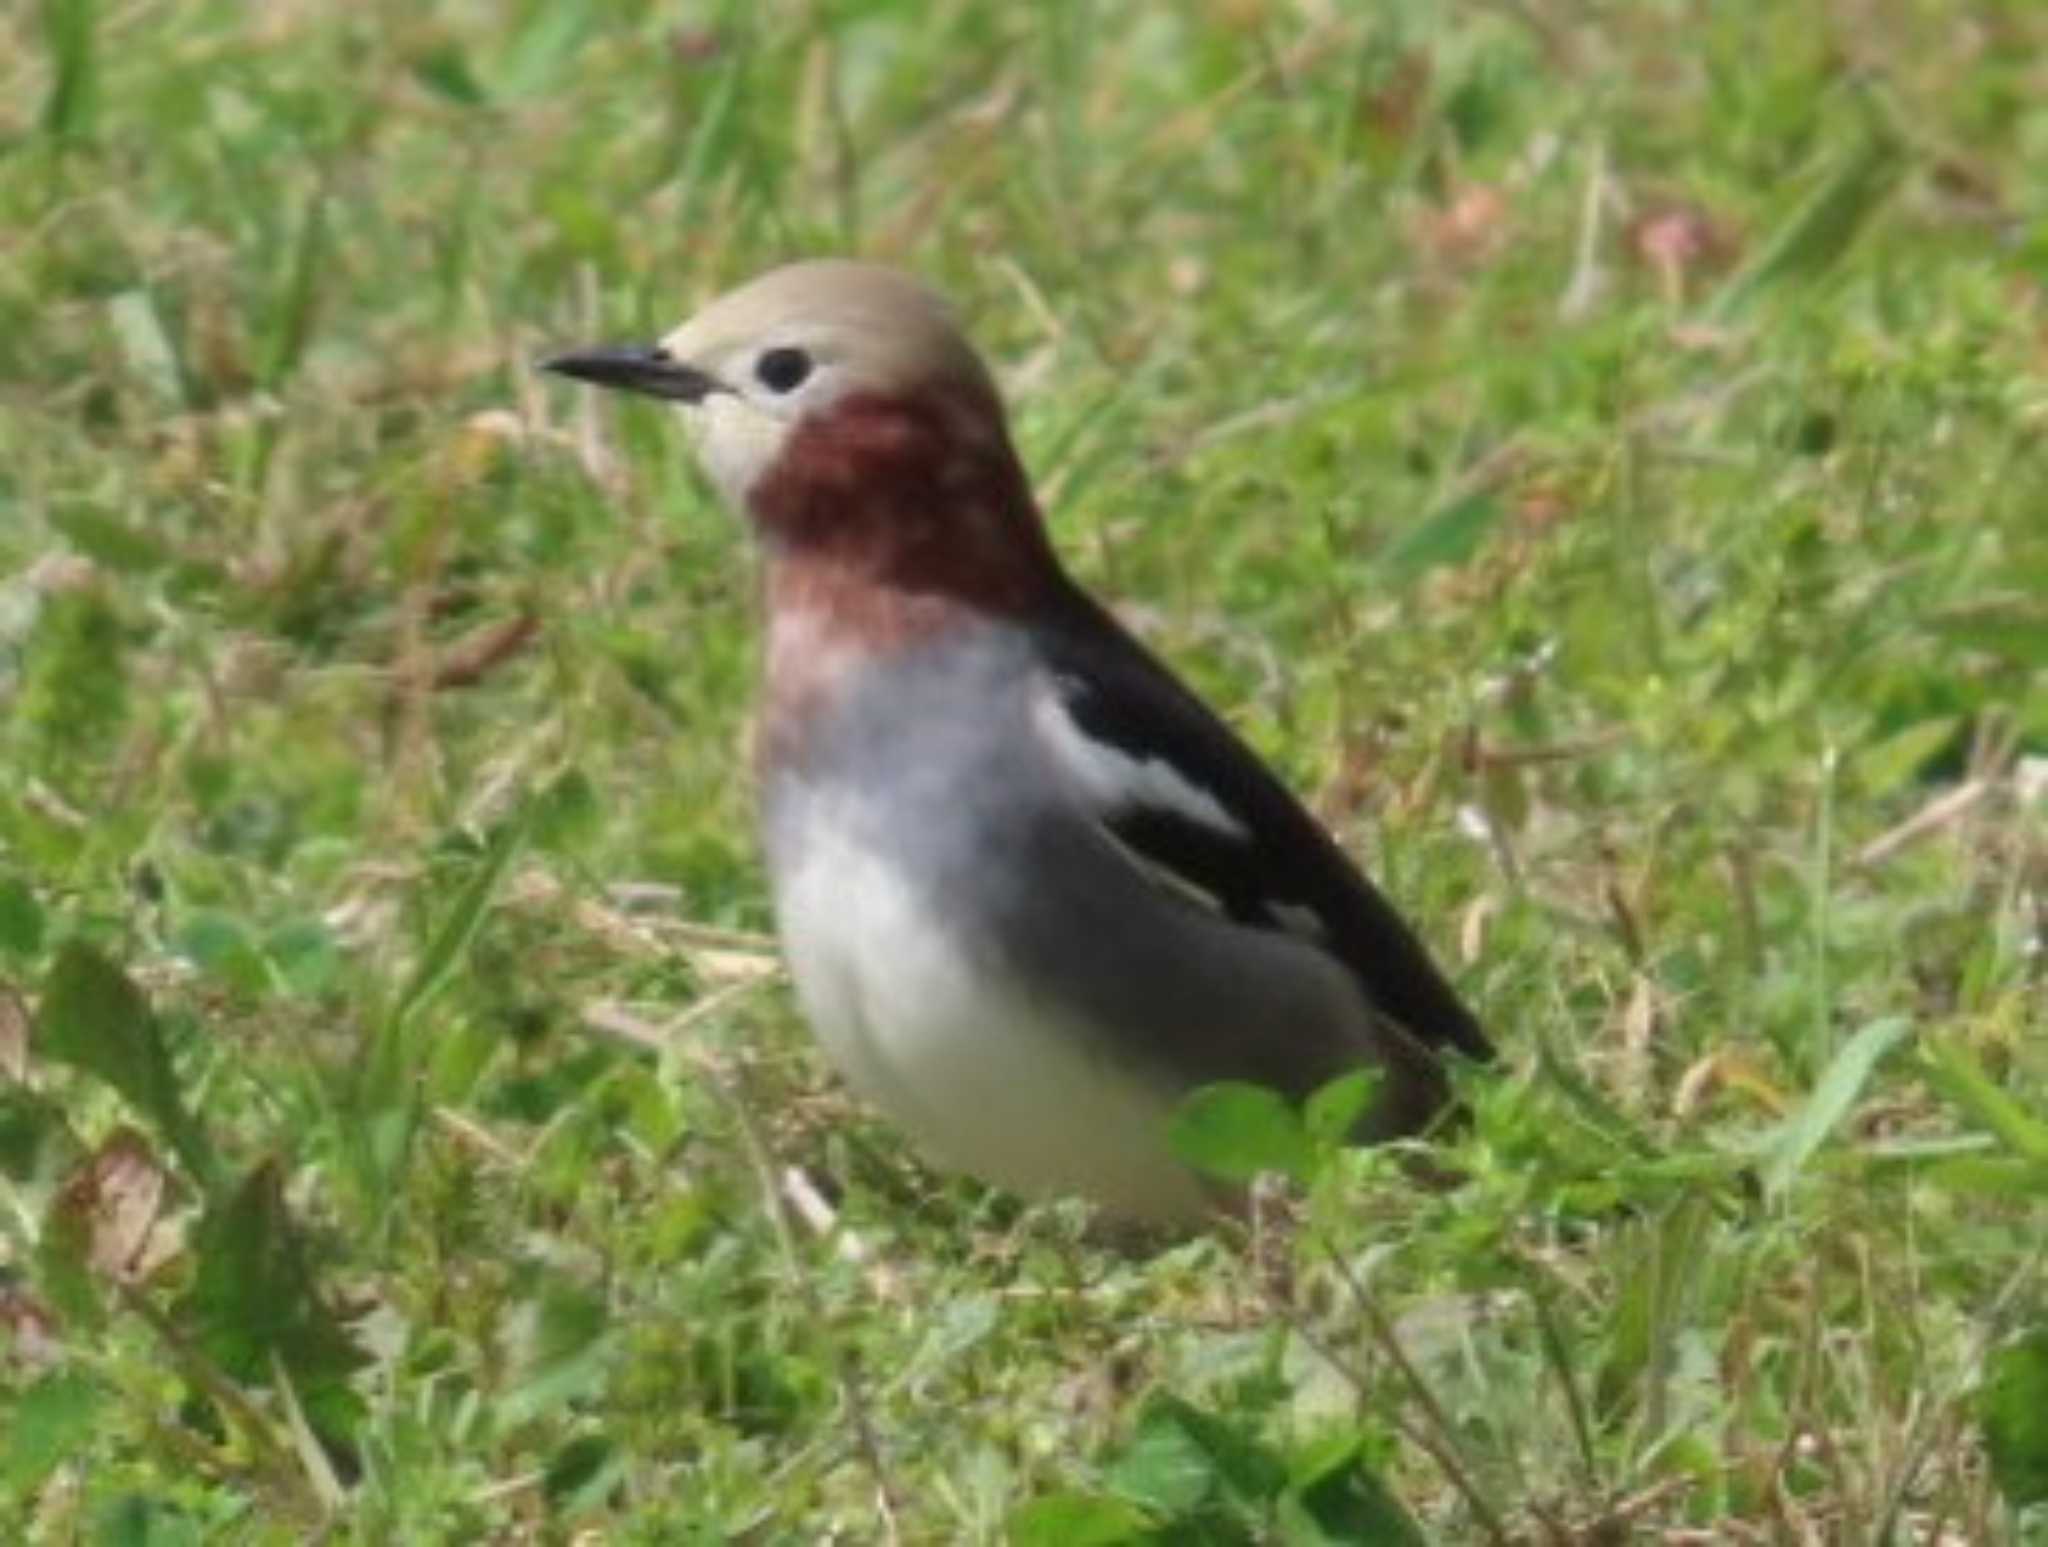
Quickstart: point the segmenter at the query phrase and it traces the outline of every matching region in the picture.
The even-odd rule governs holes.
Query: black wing
[[[1485,1061],[1494,1053],[1487,1036],[1406,923],[1254,753],[1100,607],[1074,591],[1041,636],[1054,702],[1041,723],[1116,841],[1164,883],[1199,897],[1241,925],[1287,930],[1313,941],[1346,965],[1372,1005],[1423,1043]]]

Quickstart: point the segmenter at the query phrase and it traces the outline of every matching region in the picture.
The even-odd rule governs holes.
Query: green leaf
[[[163,1501],[141,1493],[127,1492],[114,1495],[96,1513],[92,1540],[96,1547],[200,1547],[202,1537],[198,1527],[191,1519]]]
[[[918,1378],[929,1379],[931,1374],[984,1342],[1001,1325],[1001,1308],[992,1295],[969,1293],[951,1299],[935,1314],[935,1323],[914,1356]]]
[[[601,811],[595,786],[580,769],[571,767],[559,775],[536,795],[533,823],[534,841],[545,848],[568,847],[589,836],[596,828]]]
[[[624,1459],[611,1439],[599,1434],[585,1434],[572,1439],[550,1458],[543,1472],[543,1492],[552,1506],[559,1510],[572,1511],[598,1500],[610,1487],[624,1468]]]
[[[301,1233],[283,1201],[282,1166],[271,1160],[257,1166],[231,1193],[208,1206],[193,1233],[194,1278],[176,1313],[202,1351],[238,1382],[266,1387],[273,1377],[273,1359],[287,1371],[310,1424],[325,1439],[344,1438],[361,1411],[347,1378],[368,1361],[319,1294]]]
[[[154,1012],[123,971],[87,943],[75,939],[65,943],[48,975],[37,1020],[36,1047],[46,1056],[71,1064],[102,1080],[151,1120],[202,1183],[212,1183],[216,1162],[205,1135],[187,1111]]]
[[[1283,1096],[1262,1086],[1224,1081],[1197,1089],[1182,1102],[1170,1119],[1167,1138],[1174,1153],[1183,1163],[1227,1181],[1241,1183],[1267,1172],[1279,1172],[1297,1180],[1306,1179],[1314,1170],[1317,1152],[1303,1121]]]
[[[161,569],[172,557],[171,551],[161,539],[144,529],[131,527],[103,509],[79,501],[55,505],[49,512],[49,522],[81,553],[108,570],[139,575]]]
[[[545,91],[558,78],[597,27],[597,13],[575,0],[556,0],[553,4],[534,6],[509,45],[495,73],[504,95],[515,97],[531,96]],[[745,72],[731,71],[735,77]]]
[[[2017,1154],[2036,1165],[2048,1166],[2048,1123],[2029,1112],[1989,1078],[1967,1046],[1955,1038],[1940,1038],[1925,1044],[1920,1070],[1928,1083]]]
[[[312,917],[285,921],[272,929],[262,938],[262,949],[280,979],[292,993],[315,997],[331,988],[342,970],[342,957],[331,929],[320,919]]]
[[[1308,1466],[1297,1465],[1295,1481],[1282,1505],[1282,1518],[1289,1547],[1426,1547],[1427,1540],[1418,1523],[1382,1480],[1356,1435],[1316,1449]]]
[[[1481,492],[1464,495],[1436,508],[1385,546],[1377,559],[1391,585],[1405,588],[1433,569],[1463,563],[1473,555],[1505,514],[1502,505],[1490,493]]]
[[[603,1336],[609,1324],[609,1312],[602,1296],[566,1279],[551,1280],[539,1301],[534,1348],[536,1364],[543,1366],[556,1364],[582,1355]]]
[[[42,1217],[35,1244],[36,1282],[39,1289],[73,1327],[95,1332],[105,1321],[98,1280],[91,1264],[93,1225],[91,1214],[93,1195],[89,1189],[67,1184],[54,1192]]]
[[[1700,1286],[1699,1267],[1716,1210],[1709,1195],[1695,1191],[1682,1197],[1658,1216],[1640,1218],[1617,1236],[1617,1279],[1603,1361],[1595,1376],[1602,1403],[1616,1403],[1649,1372],[1667,1369],[1685,1322],[1686,1309]]]
[[[91,131],[98,104],[96,44],[97,0],[44,0],[41,10],[44,39],[51,63],[51,86],[42,111],[42,127],[53,138],[61,141],[85,138]]]
[[[1920,774],[1932,759],[1955,740],[1964,722],[1960,716],[1946,715],[1922,720],[1859,751],[1854,758],[1864,791],[1872,798],[1889,794]]]
[[[530,800],[498,833],[429,940],[396,1003],[377,1028],[348,1103],[349,1156],[356,1183],[382,1221],[388,1221],[420,1118],[420,1098],[408,1052],[408,1030],[416,1016],[441,993],[463,964],[499,885],[524,847],[532,822],[533,804]]]
[[[1109,1470],[1105,1481],[1123,1497],[1172,1517],[1188,1514],[1205,1504],[1223,1501],[1259,1505],[1273,1498],[1286,1484],[1286,1470],[1275,1457],[1232,1425],[1171,1394],[1158,1391],[1147,1400],[1130,1444]]]
[[[1005,1537],[1011,1547],[1133,1547],[1152,1540],[1147,1514],[1127,1501],[1104,1495],[1065,1493],[1041,1497],[1011,1515]]]
[[[0,949],[21,956],[33,956],[41,950],[45,931],[45,916],[36,895],[26,882],[14,876],[0,877]]]
[[[296,367],[310,340],[327,268],[329,240],[326,190],[318,187],[309,194],[291,246],[291,260],[281,291],[265,320],[268,334],[260,378],[265,388],[276,388]]]
[[[1143,1421],[1118,1460],[1108,1470],[1106,1481],[1129,1500],[1172,1517],[1188,1512],[1208,1498],[1214,1485],[1213,1470],[1201,1447],[1176,1423],[1169,1421]]]
[[[499,833],[436,931],[413,971],[393,1013],[393,1020],[403,1023],[434,999],[460,967],[505,874],[523,850],[533,811],[529,805]]]
[[[0,1175],[17,1182],[26,1182],[48,1173],[48,1158],[55,1150],[74,1148],[64,1109],[51,1099],[25,1086],[6,1081],[0,1083]]]
[[[533,1309],[533,1334],[522,1380],[500,1400],[497,1418],[504,1427],[514,1428],[591,1392],[602,1384],[611,1358],[610,1314],[603,1297],[573,1282],[557,1278],[547,1284]]]
[[[101,1386],[80,1373],[60,1370],[43,1377],[23,1391],[13,1406],[4,1457],[0,1459],[0,1485],[18,1493],[37,1487],[51,1471],[90,1440],[107,1394]]]
[[[1991,1355],[1978,1400],[1979,1419],[1993,1478],[2002,1494],[2016,1510],[2048,1502],[2048,1325],[2036,1327]]]
[[[1840,1050],[1820,1077],[1802,1108],[1782,1127],[1763,1159],[1761,1172],[1766,1191],[1776,1194],[1786,1188],[1854,1103],[1880,1059],[1911,1033],[1911,1022],[1903,1017],[1888,1017],[1863,1026]]]
[[[15,708],[17,723],[38,726],[52,748],[81,763],[111,756],[110,746],[127,716],[129,704],[127,670],[128,630],[109,602],[105,588],[97,586],[52,594],[42,602],[26,656]]]
[[[1954,646],[2001,658],[2023,667],[2048,667],[2048,608],[2016,604],[1995,607],[1987,606],[1927,619],[1927,627]]]
[[[273,987],[269,965],[238,917],[216,910],[204,909],[193,912],[177,931],[177,950],[196,966],[220,982],[250,996],[265,996]]]
[[[1350,1139],[1359,1121],[1373,1105],[1381,1083],[1379,1072],[1369,1069],[1360,1069],[1339,1077],[1312,1093],[1304,1105],[1302,1119],[1307,1132],[1316,1141],[1329,1144],[1342,1144]]]
[[[1918,1173],[1925,1182],[1952,1190],[2025,1202],[2048,1201],[2048,1163],[1989,1156],[1958,1156],[1927,1165]]]
[[[452,41],[442,41],[412,61],[412,73],[424,85],[447,100],[466,107],[480,106],[488,100],[488,92],[478,79],[461,48]]]
[[[1844,157],[1827,179],[1774,231],[1750,264],[1733,276],[1709,304],[1708,316],[1719,320],[1730,317],[1763,292],[1787,282],[1813,280],[1835,266],[1898,183],[1906,161],[1895,141],[1883,133],[1873,132]]]

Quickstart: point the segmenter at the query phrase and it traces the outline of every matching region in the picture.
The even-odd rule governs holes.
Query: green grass
[[[26,0],[0,16],[0,1536],[55,1541],[1980,1542],[2042,1540],[2048,1487],[2048,794],[2048,91],[2048,17],[2023,1],[1366,7],[1236,0],[1194,4],[277,4]],[[1449,961],[1504,1046],[1436,1190],[1384,1155],[1329,1157],[1266,1239],[1105,1244],[1074,1205],[1028,1207],[929,1172],[825,1071],[775,977],[746,786],[752,560],[661,412],[541,381],[531,362],[553,346],[651,336],[723,286],[785,256],[845,249],[905,262],[954,295],[1001,371],[1061,548],[1306,791]]]

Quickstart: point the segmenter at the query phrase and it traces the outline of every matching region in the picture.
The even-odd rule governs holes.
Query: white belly
[[[843,829],[814,821],[804,836],[801,865],[782,878],[777,901],[784,947],[802,1006],[827,1055],[855,1089],[903,1126],[933,1159],[1027,1195],[1085,1195],[1130,1218],[1193,1219],[1205,1209],[1205,1193],[1194,1175],[1172,1158],[1163,1134],[1172,1098],[1092,1050],[1088,1038],[1003,979],[996,964],[971,959],[959,931],[906,883],[888,857],[849,841]]]

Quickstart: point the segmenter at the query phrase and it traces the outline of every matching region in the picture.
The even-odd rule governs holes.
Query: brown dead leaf
[[[1700,1108],[1718,1085],[1718,1054],[1709,1054],[1697,1060],[1687,1068],[1679,1080],[1672,1099],[1672,1116],[1682,1119],[1689,1117]]]
[[[1531,535],[1540,536],[1562,525],[1575,511],[1575,506],[1565,492],[1554,484],[1538,482],[1523,487],[1514,494],[1513,519],[1518,528]]]
[[[1688,353],[1727,356],[1734,356],[1744,344],[1743,335],[1735,330],[1705,322],[1687,321],[1674,324],[1665,335],[1675,347]]]
[[[702,948],[689,952],[691,967],[713,986],[750,983],[778,971],[779,958],[758,953],[712,948]]]
[[[1938,160],[1930,169],[1927,184],[1941,211],[1953,220],[1986,223],[2002,222],[2013,218],[2010,205],[2003,195],[1997,176],[1990,165],[1953,156]]]
[[[1385,736],[1376,726],[1365,731],[1345,734],[1340,745],[1337,766],[1312,794],[1310,805],[1318,820],[1330,829],[1342,829],[1368,806],[1381,775]]]
[[[1427,254],[1442,263],[1457,266],[1471,266],[1493,255],[1506,241],[1510,209],[1505,192],[1492,185],[1475,183],[1460,188],[1445,206],[1420,212],[1411,226],[1412,237]]]
[[[684,26],[676,26],[671,32],[669,42],[671,51],[677,60],[685,65],[700,66],[712,64],[727,52],[726,38],[716,29],[709,26]]]
[[[1647,1088],[1651,1072],[1651,1058],[1661,1019],[1659,1002],[1654,986],[1647,975],[1639,972],[1634,975],[1629,996],[1622,1006],[1617,1028],[1619,1045],[1617,1082],[1625,1092],[1635,1096]]]
[[[64,1183],[54,1206],[84,1228],[87,1264],[97,1273],[120,1283],[144,1281],[182,1249],[182,1230],[163,1214],[172,1190],[171,1178],[158,1163],[145,1135],[126,1125],[113,1131]]]
[[[225,280],[218,278],[194,286],[187,294],[187,352],[198,376],[219,396],[236,396],[247,392],[257,383],[244,323],[242,299]]]
[[[54,1312],[17,1284],[0,1284],[0,1349],[4,1349],[9,1359],[33,1370],[48,1369],[61,1361],[62,1350],[57,1337],[57,1322]]]
[[[438,690],[471,686],[524,649],[540,631],[540,619],[533,612],[522,612],[512,617],[479,627],[436,655],[430,677],[431,686]]]
[[[1433,72],[1430,56],[1418,49],[1403,54],[1384,80],[1361,94],[1359,108],[1361,117],[1380,137],[1403,144],[1412,136],[1427,98]]]
[[[1672,1114],[1683,1119],[1697,1111],[1711,1095],[1720,1090],[1732,1090],[1747,1095],[1759,1106],[1774,1116],[1783,1116],[1790,1107],[1787,1097],[1752,1060],[1736,1049],[1723,1049],[1702,1057],[1690,1066],[1680,1078],[1672,1100]]]
[[[0,983],[0,1075],[17,1082],[26,1079],[29,1018],[26,1005],[18,994],[9,986]]]
[[[92,586],[98,579],[99,571],[90,558],[62,549],[43,554],[25,572],[21,578],[29,589],[47,595],[82,591]]]
[[[1501,900],[1499,894],[1489,891],[1474,898],[1461,915],[1459,933],[1459,956],[1463,964],[1470,965],[1478,961],[1483,954],[1488,926],[1501,910]]]

